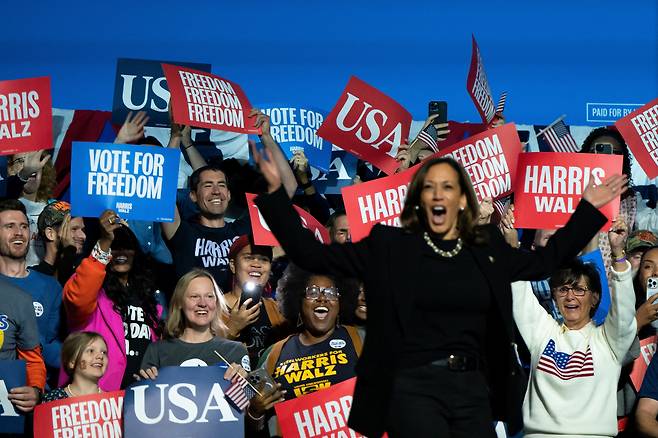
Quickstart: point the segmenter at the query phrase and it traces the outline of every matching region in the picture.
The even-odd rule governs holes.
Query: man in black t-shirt
[[[174,222],[162,223],[162,229],[172,254],[177,277],[180,277],[195,267],[208,269],[224,292],[230,289],[229,280],[230,276],[228,254],[231,244],[240,235],[247,234],[250,229],[248,215],[244,214],[234,222],[225,222],[225,214],[231,198],[227,176],[221,168],[215,165],[208,165],[196,169],[190,177],[190,199],[198,206],[199,214],[195,221],[182,220],[176,207]],[[269,117],[254,108],[249,115],[255,120],[254,126],[262,129],[261,142],[268,149],[282,176],[283,183],[290,197],[295,193],[297,183],[283,152],[271,135]]]

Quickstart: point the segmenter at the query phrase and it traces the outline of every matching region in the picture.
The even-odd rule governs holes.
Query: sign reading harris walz
[[[168,113],[170,94],[166,79],[161,66],[163,62],[192,68],[207,72],[211,72],[211,65],[185,62],[175,62],[118,58],[112,110],[112,124],[121,125],[130,111],[146,111],[149,117],[148,126],[169,126],[170,122]]]

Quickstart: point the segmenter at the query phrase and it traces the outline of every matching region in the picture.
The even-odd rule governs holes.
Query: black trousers
[[[419,367],[400,370],[395,380],[387,421],[387,431],[390,438],[422,437],[427,438],[483,438],[496,437],[491,411],[486,380],[480,371],[455,372],[432,364]]]

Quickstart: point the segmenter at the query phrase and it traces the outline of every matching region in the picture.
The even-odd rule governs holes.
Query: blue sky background
[[[425,118],[429,99],[449,101],[449,119],[461,121],[480,119],[464,87],[471,55],[471,32],[477,37],[495,99],[506,89],[509,93],[506,113],[508,120],[523,123],[546,124],[565,112],[567,124],[586,124],[586,102],[643,103],[658,97],[658,3],[654,0],[613,1],[609,0],[590,1],[424,2],[355,2],[261,1],[140,2],[119,0],[111,2],[13,2],[3,5],[3,25],[0,31],[2,50],[0,80],[47,75],[52,77],[54,107],[76,109],[111,109],[116,61],[120,57],[174,60],[211,63],[213,72],[240,83],[252,102],[282,102],[331,109],[352,73],[395,98],[418,119]]]

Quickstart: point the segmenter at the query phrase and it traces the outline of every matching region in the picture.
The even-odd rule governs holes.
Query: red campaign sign
[[[278,242],[265,221],[254,201],[258,195],[246,193],[247,202],[254,239],[255,245],[274,246],[279,246]],[[311,231],[317,240],[325,244],[330,243],[330,237],[328,232],[325,227],[321,224],[311,215],[300,207],[293,205],[293,206],[300,216],[303,226]]]
[[[641,340],[640,341],[640,356],[634,361],[630,375],[631,381],[636,391],[639,392],[647,370],[656,350],[656,342],[658,338],[657,334]]]
[[[472,55],[470,67],[466,85],[467,90],[473,101],[485,125],[489,125],[495,114],[495,105],[487,78],[478,46],[474,36],[472,36]]]
[[[34,436],[42,438],[64,438],[96,436],[96,437],[117,438],[122,437],[122,415],[124,391],[117,391],[85,396],[73,397],[37,405],[34,412]]]
[[[5,155],[53,148],[52,106],[50,80],[49,76],[27,79],[0,81],[0,155]]]
[[[351,234],[352,241],[357,241],[367,236],[374,225],[378,223],[394,226],[400,226],[399,218],[406,198],[407,188],[419,166],[414,166],[406,171],[383,178],[376,179],[371,181],[342,188],[342,194]]]
[[[581,198],[582,192],[592,177],[595,184],[600,184],[611,175],[621,174],[623,157],[619,155],[568,153],[557,153],[540,152],[536,153],[523,153],[518,156],[517,175],[514,184],[515,223],[516,228],[543,229],[556,229],[565,225]],[[619,213],[620,201],[619,196],[599,210],[609,219],[603,229],[608,230],[612,221]]]
[[[516,176],[517,159],[522,150],[522,146],[514,124],[510,123],[503,126],[485,131],[438,152],[433,156],[449,156],[461,163],[468,174],[479,201],[486,197],[490,197],[494,200],[504,197],[511,193],[513,185],[513,181]]]
[[[632,151],[639,164],[649,178],[652,179],[658,176],[658,98],[636,110],[616,122],[615,125]]]
[[[369,162],[390,176],[400,165],[395,159],[400,144],[406,141],[409,134],[412,118],[411,114],[398,103],[380,91],[357,78],[352,75],[338,102],[317,131],[317,135],[364,160]]]
[[[322,390],[274,405],[283,438],[331,437],[358,438],[367,438],[363,435],[354,431],[346,425],[351,407],[356,378],[352,378]],[[388,437],[384,433],[383,438]]]
[[[248,118],[252,106],[240,86],[236,83],[209,73],[185,67],[167,64],[161,64],[171,95],[170,101],[174,121],[180,124],[219,130],[251,134],[260,134],[261,130],[254,127],[255,118]]]

